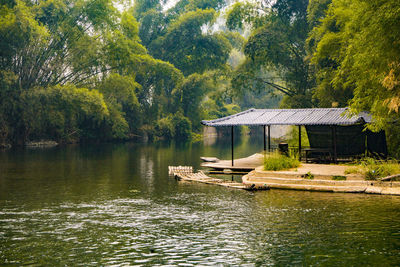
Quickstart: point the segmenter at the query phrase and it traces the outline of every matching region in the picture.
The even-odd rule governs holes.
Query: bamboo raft
[[[193,173],[193,167],[189,166],[169,166],[169,175],[174,177],[179,180],[187,181],[196,182],[207,184],[223,186],[225,187],[239,189],[252,191],[255,190],[267,190],[270,188],[266,185],[259,185],[251,184],[247,185],[242,183],[215,178],[207,176],[204,172],[200,171]]]

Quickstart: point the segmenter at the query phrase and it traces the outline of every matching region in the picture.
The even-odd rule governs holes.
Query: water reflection
[[[205,146],[201,144],[165,144],[149,145],[127,144],[103,146],[72,146],[47,150],[25,150],[0,153],[0,264],[79,265],[247,265],[398,265],[400,261],[400,197],[288,191],[278,190],[254,193],[200,184],[178,182],[167,176],[167,165],[199,165],[199,155],[213,155],[222,158],[230,154],[229,147],[223,141],[217,142],[213,146]],[[237,154],[248,155],[257,151],[262,147],[262,140],[241,140],[236,147]]]

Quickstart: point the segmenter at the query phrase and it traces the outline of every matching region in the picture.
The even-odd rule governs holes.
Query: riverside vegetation
[[[378,178],[382,178],[388,176],[398,174],[400,173],[400,165],[397,161],[393,160],[385,161],[381,161],[371,158],[365,158],[353,166],[348,167],[345,172],[347,174],[355,173],[362,174],[366,180],[377,180]]]
[[[264,170],[269,170],[276,171],[289,169],[294,168],[296,168],[300,166],[300,162],[298,159],[281,154],[278,152],[274,152],[266,155],[264,161]]]
[[[365,180],[374,180],[392,175],[399,174],[400,172],[400,165],[398,161],[394,160],[385,160],[387,161],[372,159],[374,158],[366,158],[354,163],[345,170],[345,174],[360,174],[364,176]],[[278,152],[274,152],[270,153],[267,153],[264,159],[264,170],[269,171],[276,171],[292,169],[299,167],[301,163],[295,155],[285,155]],[[346,180],[346,176],[333,176],[332,180]],[[305,176],[306,179],[313,179],[314,177],[311,173],[307,173]]]
[[[29,141],[48,139],[63,143],[72,142],[123,140],[143,137],[186,140],[201,133],[201,120],[218,118],[250,107],[263,108],[339,107],[350,106],[352,112],[369,111],[375,121],[369,126],[373,131],[386,130],[390,155],[400,157],[400,127],[399,123],[400,91],[400,47],[399,40],[400,2],[393,0],[285,0],[269,1],[179,0],[173,6],[171,1],[51,0],[34,1],[24,0],[7,0],[0,3],[0,144],[23,144]]]

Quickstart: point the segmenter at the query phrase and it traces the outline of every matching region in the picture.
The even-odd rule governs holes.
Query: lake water
[[[216,156],[222,158],[230,158],[230,144],[228,139],[223,141],[189,144],[127,144],[72,146],[48,149],[17,149],[0,152],[0,265],[82,265],[86,266],[133,265],[155,266],[160,265],[221,265],[262,266],[267,265],[390,266],[400,266],[400,197],[356,194],[344,194],[275,190],[259,192],[250,192],[202,184],[179,182],[168,176],[168,165],[191,165],[198,169],[200,156]],[[244,138],[236,144],[235,156],[247,156],[262,149],[262,141],[257,138]]]

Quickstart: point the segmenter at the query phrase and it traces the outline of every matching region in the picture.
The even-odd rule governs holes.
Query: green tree
[[[141,122],[140,106],[135,92],[140,89],[140,85],[134,81],[133,77],[122,76],[115,74],[111,74],[101,83],[97,87],[100,92],[104,95],[104,99],[110,111],[109,123],[112,127],[112,136],[116,138],[126,138],[129,133],[137,133]]]
[[[343,80],[334,79],[336,75],[340,75],[340,63],[344,58],[345,54],[344,51],[351,37],[345,29],[347,21],[351,19],[350,15],[353,11],[349,10],[350,6],[347,6],[341,9],[341,15],[333,15],[332,10],[328,10],[327,16],[318,27],[315,27],[311,33],[308,42],[310,47],[314,52],[312,62],[315,68],[315,72],[317,83],[314,91],[313,96],[317,101],[319,106],[324,107],[340,106],[343,107],[348,105],[348,101],[353,98],[353,85],[350,83],[343,83]]]
[[[398,41],[400,34],[400,29],[396,26],[400,21],[400,3],[394,0],[384,1],[373,0],[369,1],[359,0],[354,1],[346,0],[333,0],[321,25],[314,29],[315,47],[313,62],[317,66],[318,83],[316,95],[320,100],[328,93],[332,100],[340,102],[342,96],[348,94],[343,101],[349,103],[353,112],[370,111],[373,116],[373,123],[368,126],[373,130],[388,129],[389,144],[398,144],[398,114],[400,103],[400,86],[400,46]],[[340,92],[339,97],[329,92]]]
[[[139,37],[139,25],[135,18],[128,12],[123,12],[121,15],[119,24],[115,25],[112,31],[104,32],[104,45],[102,48],[102,54],[99,55],[105,63],[106,67],[105,69],[107,74],[111,71],[117,72],[122,75],[131,75],[138,70],[138,66],[141,62],[146,61],[150,58],[147,54],[146,48],[140,43],[141,41]]]
[[[21,107],[19,95],[20,95],[20,90],[18,90],[17,82],[18,78],[13,72],[0,70],[0,145],[4,146],[8,144],[9,140],[16,136],[19,129],[23,128],[21,124],[22,119],[19,110],[20,106]],[[11,140],[15,142],[18,140]]]
[[[192,129],[190,120],[186,117],[180,112],[177,112],[172,118],[172,123],[174,127],[175,136],[174,134],[175,139],[182,140],[189,140],[191,137]]]
[[[153,10],[161,11],[162,6],[161,5],[160,0],[135,0],[133,8],[133,14],[136,18],[141,19],[143,14],[144,14],[149,11],[155,9]]]
[[[71,2],[63,0],[46,0],[37,2],[27,1],[12,1],[0,4],[0,72],[2,77],[0,107],[1,111],[0,122],[2,143],[11,141],[19,144],[30,138],[55,138],[63,141],[66,137],[87,139],[96,137],[109,139],[126,137],[129,132],[134,132],[140,125],[138,106],[135,91],[140,91],[140,86],[134,82],[134,74],[139,64],[151,60],[138,37],[138,23],[128,12],[118,13],[109,0],[96,0],[92,1],[80,0]],[[95,88],[88,93],[79,87],[87,86],[93,88],[100,83],[104,83],[102,89],[107,96],[106,106],[107,114],[99,125],[89,118],[101,113],[89,107],[94,103],[88,100],[87,113],[82,113],[84,103],[71,105],[79,100],[73,98],[74,94],[94,100],[103,98]],[[37,107],[42,101],[45,110],[50,112],[54,110],[53,117],[46,113],[38,113],[31,109],[31,105]],[[125,77],[113,75],[107,78],[112,70]],[[77,122],[76,116],[86,120]],[[65,103],[69,103],[68,111],[65,110]],[[38,115],[32,117],[30,113]],[[79,115],[70,115],[74,112]]]
[[[196,73],[189,76],[184,80],[182,84],[178,89],[174,91],[174,96],[177,102],[183,111],[183,115],[189,118],[194,131],[200,131],[202,115],[201,103],[205,97],[211,90],[215,90],[216,84],[210,74],[205,74],[201,75]]]
[[[168,114],[176,110],[173,101],[172,93],[174,89],[179,87],[183,79],[183,76],[180,70],[176,69],[172,64],[159,60],[148,58],[148,60],[142,62],[138,67],[135,80],[142,86],[137,91],[137,97],[142,109],[143,119],[145,124],[149,124],[160,119],[163,115]]]
[[[105,62],[104,47],[105,43],[102,37],[113,31],[118,23],[118,13],[113,7],[111,1],[103,0],[69,2],[61,0],[30,2],[16,1],[13,7],[5,5],[0,6],[3,19],[0,22],[0,38],[1,42],[0,69],[12,71],[18,76],[18,82],[21,87],[26,89],[36,86],[43,86],[61,84],[69,82],[78,83],[109,70],[108,62]]]
[[[218,10],[226,6],[226,1],[224,0],[190,0],[185,8],[186,8],[187,11],[191,11],[199,9],[211,9]]]
[[[397,41],[400,31],[394,26],[400,19],[400,15],[394,11],[400,9],[400,4],[396,1],[356,1],[334,0],[320,26],[315,29],[316,45],[313,62],[320,69],[318,74],[322,77],[318,84],[321,90],[329,91],[330,89],[348,91],[354,95],[350,103],[354,111],[370,110],[376,118],[374,126],[380,127],[389,122],[394,114],[398,112],[398,91],[400,51]],[[325,72],[331,72],[330,74],[324,75]]]
[[[165,14],[155,9],[151,9],[142,15],[140,21],[139,35],[142,42],[149,50],[152,55],[154,51],[153,42],[158,38],[166,34],[167,30],[168,22],[167,18]]]
[[[59,141],[67,141],[71,139],[91,139],[97,137],[97,132],[101,127],[103,122],[109,115],[109,111],[101,93],[96,90],[89,90],[85,88],[77,88],[72,85],[66,85],[64,86],[57,86],[46,88],[37,87],[32,90],[26,91],[21,95],[21,101],[24,107],[22,114],[22,120],[24,135],[24,140],[43,138],[54,138]]]
[[[181,111],[179,111],[174,114],[169,114],[163,118],[159,119],[156,124],[155,129],[155,133],[158,138],[168,140],[174,139],[182,141],[190,140],[192,132],[191,123],[189,119],[183,115]]]
[[[236,4],[228,15],[228,26],[232,29],[242,27],[245,23],[253,25],[256,29],[252,33],[243,49],[248,59],[239,69],[233,80],[234,89],[240,89],[246,86],[246,84],[254,84],[249,88],[259,90],[260,87],[268,88],[269,87],[282,92],[286,95],[284,102],[285,106],[296,107],[309,107],[312,105],[311,98],[311,89],[314,84],[313,76],[310,72],[309,63],[307,60],[306,41],[308,34],[307,12],[308,0],[303,0],[299,1],[291,0],[284,1],[278,0],[270,7],[261,4],[255,5],[247,4]]]
[[[158,138],[163,139],[169,140],[172,139],[175,135],[175,131],[171,116],[168,116],[158,120],[156,124],[155,131],[155,132],[158,137]]]
[[[153,49],[154,56],[163,60],[170,62],[176,67],[182,71],[185,76],[195,73],[203,73],[204,71],[219,68],[224,68],[230,52],[231,46],[228,40],[220,34],[203,33],[202,28],[204,25],[211,24],[215,16],[215,11],[211,9],[203,10],[197,10],[188,12],[180,16],[178,20],[172,23],[169,27],[165,35],[157,39]]]
[[[231,6],[227,14],[226,21],[226,26],[231,30],[236,30],[240,31],[248,27],[255,29],[264,25],[266,19],[265,14],[270,12],[270,5],[266,3],[268,1],[261,1],[253,2],[247,1],[243,2],[239,1]]]

